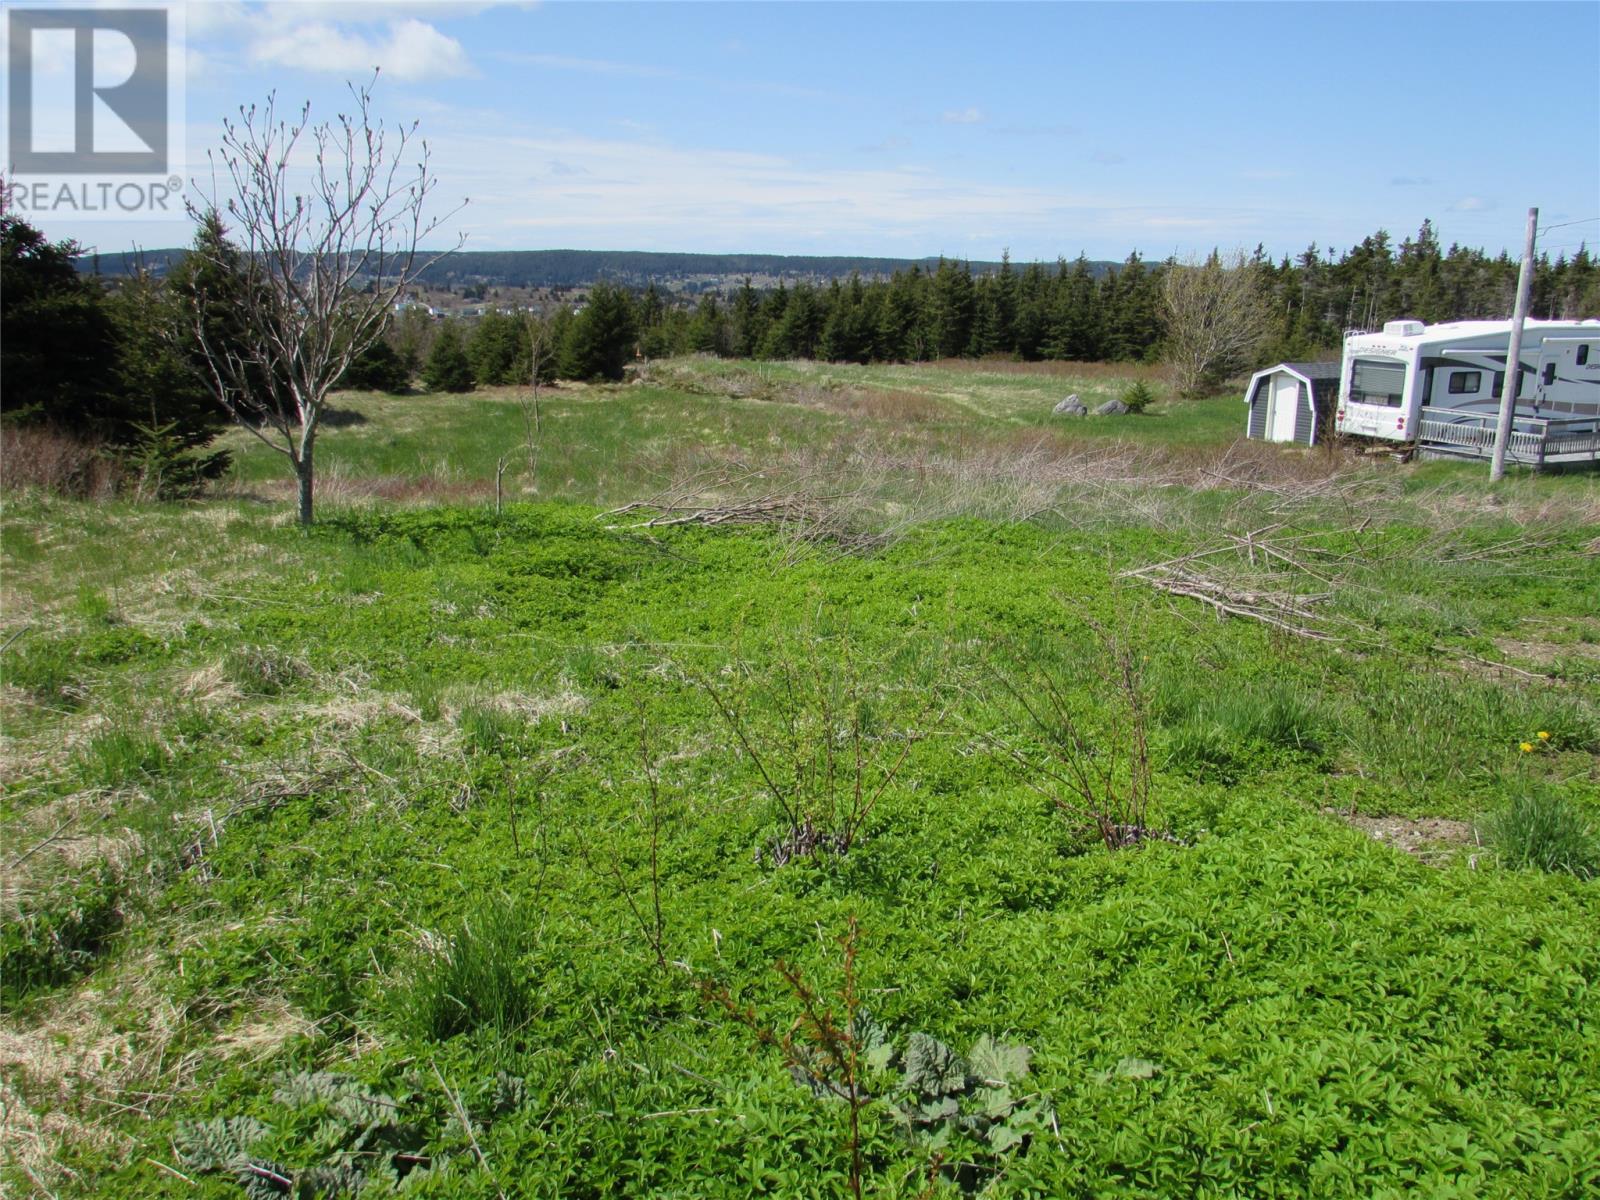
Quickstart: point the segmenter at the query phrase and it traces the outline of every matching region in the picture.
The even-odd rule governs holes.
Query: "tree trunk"
[[[310,526],[313,522],[313,498],[314,476],[313,460],[310,446],[306,446],[295,465],[298,482],[299,504],[299,523],[303,526]]]

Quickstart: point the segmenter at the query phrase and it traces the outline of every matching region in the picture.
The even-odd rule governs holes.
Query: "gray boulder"
[[[1085,416],[1088,411],[1086,406],[1082,403],[1077,394],[1071,394],[1057,404],[1052,410],[1053,415],[1064,416]]]
[[[1129,412],[1128,406],[1119,399],[1114,398],[1106,402],[1095,409],[1095,415],[1101,416],[1110,415],[1121,415]]]

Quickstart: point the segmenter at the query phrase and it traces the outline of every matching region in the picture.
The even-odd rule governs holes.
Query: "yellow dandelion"
[[[1550,732],[1546,731],[1538,731],[1537,736],[1538,740],[1546,742],[1550,740],[1551,736]]]
[[[1524,741],[1520,743],[1520,748],[1523,753],[1530,753],[1535,749],[1532,743]]]

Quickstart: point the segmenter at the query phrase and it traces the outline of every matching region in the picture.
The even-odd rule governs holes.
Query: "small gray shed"
[[[1248,405],[1247,438],[1312,445],[1325,438],[1331,430],[1339,386],[1340,362],[1285,362],[1258,372],[1252,376],[1244,397]]]

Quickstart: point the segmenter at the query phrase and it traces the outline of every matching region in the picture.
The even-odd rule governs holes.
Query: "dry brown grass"
[[[159,1112],[191,1083],[201,1055],[192,1050],[173,1052],[192,1017],[164,996],[157,983],[166,965],[152,952],[46,1003],[23,1019],[8,1013],[0,1021],[0,1159],[7,1171],[31,1184],[21,1194],[52,1196],[77,1179],[63,1161],[67,1143],[122,1159],[133,1150],[133,1138],[112,1128],[112,1119],[136,1114],[147,1119]]]
[[[842,392],[822,391],[820,399],[820,407],[849,416],[898,425],[923,423],[938,420],[948,415],[943,405],[925,394],[901,390],[851,390]]]
[[[57,495],[86,499],[107,499],[115,496],[124,482],[124,470],[107,454],[104,446],[61,431],[43,427],[7,427],[0,427],[0,487],[10,490],[35,487]]]
[[[1153,383],[1164,378],[1162,367],[1147,364],[1068,361],[1059,360],[1028,362],[999,358],[973,359],[955,358],[914,365],[933,367],[956,374],[996,374],[1045,378],[1063,378],[1084,379],[1119,385],[1135,379]]]
[[[160,981],[172,970],[172,961],[193,950],[209,932],[190,923],[168,943],[168,950],[120,961],[78,987],[57,995],[24,1016],[0,1015],[0,1170],[18,1182],[17,1196],[54,1197],[80,1183],[66,1163],[66,1150],[92,1151],[124,1163],[136,1148],[133,1134],[117,1128],[131,1116],[150,1121],[185,1101],[202,1061],[218,1056],[262,1063],[289,1042],[314,1035],[318,1026],[280,996],[231,995],[210,997],[203,1008],[179,1006],[166,996]]]

